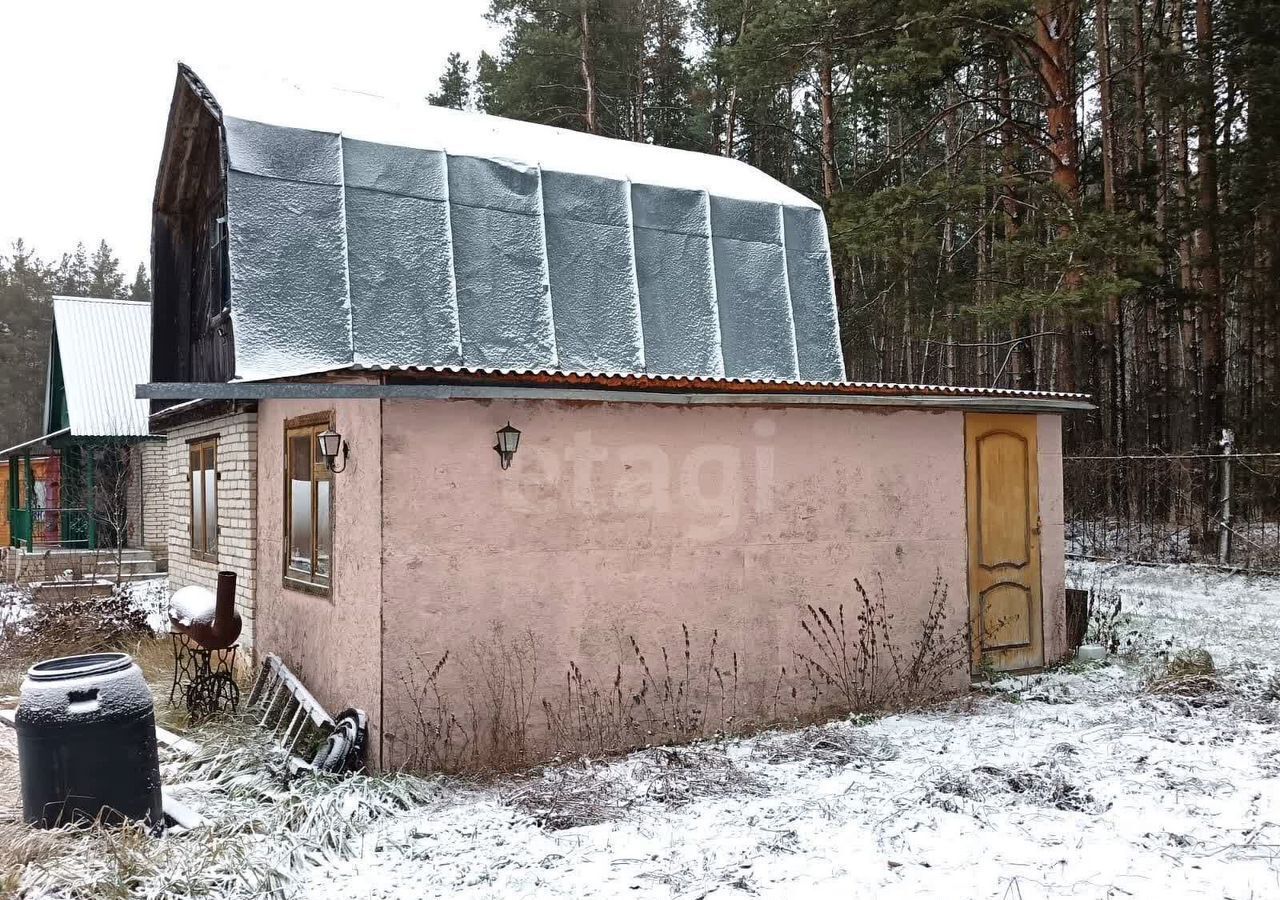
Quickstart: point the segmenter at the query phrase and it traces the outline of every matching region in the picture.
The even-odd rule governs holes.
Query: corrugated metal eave
[[[540,368],[534,369],[460,366],[372,365],[355,365],[349,368],[356,371],[409,372],[425,375],[454,375],[488,377],[530,383],[546,383],[553,380],[559,383],[628,388],[654,386],[664,389],[678,389],[686,386],[698,390],[726,390],[759,388],[769,392],[846,393],[876,393],[904,395],[981,396],[1090,402],[1091,395],[1083,393],[1054,392],[1007,388],[883,382],[793,380],[789,379],[611,372],[570,371]]]

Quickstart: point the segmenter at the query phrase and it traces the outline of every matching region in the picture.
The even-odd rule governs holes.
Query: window
[[[321,413],[286,421],[285,433],[284,538],[285,553],[284,576],[287,586],[322,594],[328,594],[332,570],[332,501],[330,473],[318,449],[317,435],[331,427],[331,413]]]
[[[189,444],[190,519],[190,535],[192,556],[199,559],[216,560],[218,543],[217,510],[217,479],[216,462],[217,438],[200,438]]]

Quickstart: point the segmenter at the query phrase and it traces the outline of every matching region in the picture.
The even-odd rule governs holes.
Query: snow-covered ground
[[[503,790],[480,791],[389,820],[368,835],[360,857],[315,871],[302,888],[310,897],[840,897],[1181,897],[1280,897],[1280,704],[1261,697],[1280,657],[1280,582],[1185,568],[1162,569],[1082,564],[1072,566],[1073,583],[1120,592],[1131,630],[1149,638],[1143,646],[1207,647],[1237,690],[1200,705],[1143,693],[1141,664],[1117,664],[1002,681],[991,694],[943,711],[890,716],[868,724],[838,723],[802,734],[778,733],[704,749],[721,761],[724,788],[690,800],[668,786],[682,778],[680,765],[654,766],[655,750],[574,773],[591,783],[607,821],[559,830],[543,829],[528,811],[502,803]]]
[[[1122,597],[1117,626],[1138,658],[1005,680],[941,709],[677,749],[656,749],[601,763],[578,763],[488,785],[443,779],[316,781],[265,791],[266,778],[230,766],[169,768],[169,785],[215,821],[213,828],[132,847],[130,869],[135,896],[261,896],[265,887],[282,885],[283,895],[311,898],[701,897],[850,898],[1280,897],[1280,706],[1272,679],[1280,665],[1280,582],[1186,567],[1156,568],[1073,564],[1072,583]],[[1204,646],[1217,660],[1222,689],[1188,698],[1143,689],[1162,652]],[[62,873],[32,870],[28,885],[62,883],[85,868],[78,860]],[[266,866],[288,872],[284,884],[255,874]]]

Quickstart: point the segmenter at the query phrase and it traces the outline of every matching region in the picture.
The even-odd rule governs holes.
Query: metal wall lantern
[[[345,470],[347,459],[349,455],[349,446],[341,437],[340,433],[328,429],[317,435],[317,441],[320,454],[324,457],[327,469],[335,473],[339,473]],[[336,467],[335,461],[340,451],[342,458],[342,467]]]
[[[517,450],[521,433],[508,422],[506,426],[497,430],[497,441],[493,449],[499,454],[501,468],[504,470],[508,469]]]

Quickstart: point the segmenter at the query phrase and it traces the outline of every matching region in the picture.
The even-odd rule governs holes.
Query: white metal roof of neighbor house
[[[311,91],[236,77],[205,81],[183,65],[178,76],[199,93],[222,124],[226,141],[230,301],[237,380],[278,378],[356,366],[475,367],[805,381],[843,381],[844,375],[825,219],[818,204],[742,162],[483,115],[343,91]]]
[[[53,298],[54,326],[52,348],[57,353],[63,376],[71,435],[89,437],[148,436],[149,402],[135,399],[136,385],[148,381],[150,374],[151,333],[151,305],[145,302],[59,296]],[[51,411],[46,397],[46,421]]]

